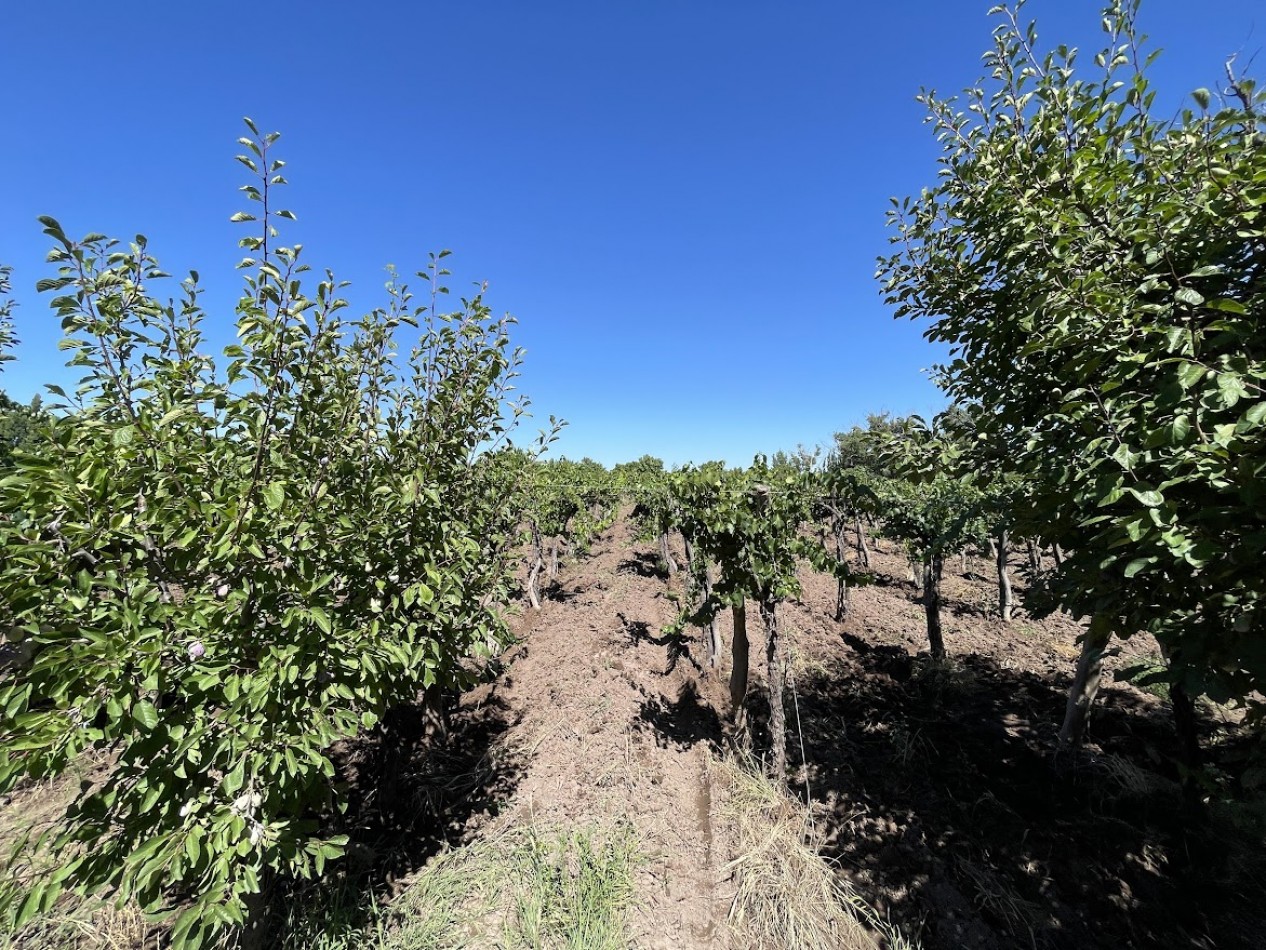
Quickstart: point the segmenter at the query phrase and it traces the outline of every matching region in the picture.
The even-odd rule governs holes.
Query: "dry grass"
[[[133,950],[157,946],[157,935],[163,927],[152,923],[133,903],[119,907],[98,899],[77,897],[69,893],[63,895],[54,908],[17,929],[0,922],[0,950]],[[0,855],[7,857],[20,838],[29,835],[33,840],[59,823],[83,782],[101,783],[110,774],[110,757],[87,754],[72,763],[66,772],[54,778],[22,785],[12,793],[10,801],[0,809]],[[49,873],[56,865],[57,858],[39,850],[14,867],[0,866],[0,873],[16,876],[17,880]]]
[[[65,910],[57,909],[34,920],[20,930],[0,934],[0,950],[148,950],[159,946],[158,929],[134,904],[121,907],[91,901],[64,902]]]
[[[627,919],[634,900],[633,872],[637,859],[636,840],[628,826],[574,829],[513,825],[477,842],[444,852],[416,874],[407,887],[391,901],[375,902],[371,896],[334,892],[315,896],[306,906],[294,908],[275,944],[282,950],[503,950],[624,950],[628,946]]]
[[[728,915],[734,946],[762,950],[917,950],[916,945],[903,937],[864,902],[822,856],[808,810],[802,804],[774,786],[747,763],[728,759],[711,763],[712,776],[722,792],[722,813],[733,829],[736,856],[725,869],[733,875],[736,891]]]
[[[1014,937],[1023,938],[1027,944],[1034,944],[1034,927],[1043,921],[1044,913],[1039,905],[1022,897],[1008,883],[1004,876],[993,872],[989,867],[960,858],[955,865],[959,877],[967,886],[967,890],[975,895],[976,906],[1002,921],[1008,933]]]

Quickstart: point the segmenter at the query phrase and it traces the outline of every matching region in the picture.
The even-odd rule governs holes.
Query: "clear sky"
[[[720,458],[745,464],[755,452],[821,442],[876,410],[934,413],[943,403],[921,370],[943,358],[914,325],[894,320],[879,298],[874,259],[887,250],[884,216],[889,196],[913,193],[934,180],[936,148],[914,97],[922,85],[947,94],[976,81],[992,27],[987,0],[912,0],[878,3],[724,0],[451,0],[445,2],[100,3],[16,1],[5,5],[0,36],[0,85],[6,92],[0,140],[0,261],[13,265],[20,347],[0,385],[24,401],[48,382],[73,381],[56,347],[60,327],[33,285],[50,272],[36,215],[52,214],[73,234],[99,231],[125,238],[143,231],[168,272],[201,271],[220,344],[230,340],[240,228],[228,223],[247,171],[232,160],[243,114],[282,134],[277,153],[288,162],[285,202],[299,216],[282,237],[303,244],[310,263],[353,281],[352,302],[367,309],[380,301],[384,264],[417,271],[429,250],[453,248],[454,292],[487,279],[492,309],[514,313],[528,360],[522,383],[540,420],[552,412],[571,422],[557,450],[610,464],[649,452],[674,463]],[[1178,105],[1192,88],[1218,85],[1225,57],[1239,50],[1242,64],[1266,44],[1266,9],[1259,0],[1144,0],[1142,27],[1166,52],[1152,73],[1163,97]],[[1032,0],[1042,43],[1098,48],[1099,0]]]

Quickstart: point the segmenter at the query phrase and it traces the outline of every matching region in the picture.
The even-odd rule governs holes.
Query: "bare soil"
[[[1010,625],[995,618],[991,563],[979,557],[947,565],[943,586],[948,665],[928,662],[923,611],[902,556],[882,541],[873,554],[877,583],[854,590],[844,622],[834,621],[834,581],[805,569],[803,598],[782,610],[790,646],[789,736],[793,789],[811,805],[832,857],[863,898],[926,948],[1257,948],[1266,929],[1266,890],[1259,824],[1249,833],[1234,811],[1193,819],[1182,812],[1176,744],[1166,701],[1112,677],[1156,648],[1138,637],[1109,657],[1085,752],[1070,772],[1056,773],[1051,760],[1083,626],[1065,615],[1035,620],[1020,607]],[[712,794],[704,752],[721,751],[727,710],[726,669],[707,670],[701,639],[676,644],[659,633],[677,612],[669,594],[681,585],[660,575],[653,545],[636,543],[623,521],[597,541],[590,556],[567,565],[541,611],[525,610],[517,628],[523,638],[501,679],[462,700],[462,716],[497,705],[521,768],[505,808],[528,819],[631,823],[646,847],[632,943],[647,948],[739,946],[725,922],[732,887],[726,876],[729,841]],[[1237,751],[1231,719],[1206,708],[1204,739],[1211,758],[1233,776]],[[763,723],[762,630],[752,616],[753,713]],[[1017,556],[1011,569],[1022,606],[1026,575]]]
[[[851,591],[851,609],[842,622],[834,621],[835,582],[804,568],[801,602],[783,605],[781,623],[788,636],[790,786],[809,806],[828,854],[863,900],[928,950],[1003,948],[1257,948],[1266,932],[1266,847],[1248,806],[1217,806],[1198,820],[1183,813],[1169,704],[1112,676],[1155,648],[1142,640],[1128,642],[1109,661],[1085,753],[1071,771],[1057,773],[1050,762],[1082,626],[1067,616],[1036,620],[1019,608],[1011,625],[993,617],[991,564],[981,558],[947,564],[944,583],[947,665],[928,662],[923,611],[903,558],[881,541],[873,553],[876,584]],[[596,540],[587,556],[568,559],[539,612],[525,606],[512,622],[520,642],[502,660],[500,675],[455,701],[448,738],[409,758],[390,760],[372,741],[349,745],[338,760],[355,799],[344,820],[353,840],[345,871],[376,895],[387,885],[401,887],[439,848],[477,839],[506,824],[632,828],[641,850],[630,943],[637,948],[747,948],[729,922],[735,837],[709,763],[724,752],[728,668],[707,669],[701,639],[674,640],[660,633],[676,614],[681,581],[661,575],[653,545],[638,543],[623,519]],[[1240,746],[1231,717],[1206,707],[1203,722],[1206,752],[1225,780],[1212,797],[1236,799]],[[749,616],[758,750],[767,750],[762,628],[754,610]],[[37,806],[34,788],[15,794],[10,814]],[[1026,580],[1018,557],[1012,569],[1021,606]],[[417,722],[399,725],[412,738],[421,738]],[[721,618],[723,643],[730,643],[729,618]]]

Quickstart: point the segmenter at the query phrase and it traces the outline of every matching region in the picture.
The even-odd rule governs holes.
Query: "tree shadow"
[[[638,721],[649,725],[655,730],[658,743],[663,746],[673,743],[681,747],[689,747],[704,741],[715,751],[719,751],[724,735],[722,720],[714,708],[700,696],[695,681],[687,680],[681,688],[676,700],[668,701],[664,696],[647,696],[639,706]]]
[[[446,737],[416,742],[387,782],[383,782],[384,738],[381,729],[335,748],[332,754],[338,783],[347,791],[348,808],[344,813],[331,812],[319,817],[324,835],[346,834],[348,841],[344,858],[327,866],[326,874],[316,882],[292,881],[280,885],[269,901],[273,945],[279,945],[298,908],[320,915],[324,906],[334,899],[347,918],[339,924],[351,933],[372,923],[375,897],[393,889],[393,883],[419,869],[443,849],[463,843],[477,827],[496,817],[514,793],[523,769],[513,753],[495,741],[512,725],[507,704],[486,686],[466,696],[452,709]]]
[[[617,565],[616,573],[633,573],[646,578],[656,578],[667,581],[668,575],[667,568],[661,561],[657,554],[646,552],[634,552],[632,556],[623,560]]]
[[[615,567],[615,574],[636,574],[641,578],[657,578],[661,580],[668,580],[668,570],[661,560],[659,556],[647,551],[634,551],[632,556],[626,558]]]
[[[617,617],[630,641],[634,646],[645,643],[666,649],[666,663],[664,671],[659,675],[667,675],[672,673],[683,658],[700,674],[704,674],[702,666],[694,657],[690,648],[692,640],[681,634],[665,633],[657,636],[651,632],[650,624],[645,621],[631,621],[621,612],[617,612]]]
[[[937,664],[897,647],[871,644],[845,632],[852,656],[798,683],[806,765],[817,809],[825,815],[827,854],[842,863],[864,898],[909,934],[919,936],[925,950],[1027,947],[1050,948],[1188,947],[1226,950],[1255,947],[1266,924],[1266,861],[1223,827],[1193,826],[1183,812],[1177,766],[1178,748],[1164,709],[1112,690],[1093,714],[1087,753],[1068,774],[1056,774],[1051,764],[1067,683],[1003,666],[986,655],[965,655]]]

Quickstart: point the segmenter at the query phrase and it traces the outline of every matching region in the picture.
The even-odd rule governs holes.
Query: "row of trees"
[[[611,525],[617,516],[620,493],[615,476],[599,463],[587,458],[577,462],[566,459],[539,460],[533,454],[519,451],[513,455],[513,462],[523,468],[526,493],[523,502],[524,519],[530,532],[532,561],[527,580],[527,593],[533,609],[541,608],[541,578],[544,571],[546,582],[553,583],[558,575],[560,554],[586,552],[594,536]]]
[[[1053,603],[1090,620],[1063,736],[1067,743],[1079,736],[1110,638],[1152,633],[1167,659],[1174,709],[1189,752],[1194,752],[1193,695],[1244,704],[1259,719],[1266,672],[1262,559],[1266,551],[1266,334],[1266,145],[1261,124],[1266,97],[1229,62],[1221,90],[1196,89],[1192,108],[1159,107],[1147,71],[1154,58],[1136,29],[1137,0],[1116,0],[1104,10],[1105,44],[1088,73],[1069,47],[1039,53],[1035,27],[1020,23],[1021,9],[995,8],[1002,21],[986,61],[988,76],[957,100],[923,95],[942,153],[935,185],[892,211],[896,250],[879,265],[886,296],[900,315],[926,321],[928,338],[951,345],[953,358],[938,374],[945,391],[970,410],[977,437],[995,471],[1024,485],[1013,529],[1047,538],[1068,554],[1048,583]]]
[[[445,252],[429,259],[420,298],[393,275],[382,306],[354,318],[332,273],[311,279],[301,245],[280,245],[282,162],[250,121],[240,161],[248,170],[244,284],[234,315],[238,342],[211,356],[197,273],[173,287],[140,235],[126,245],[94,233],[75,240],[54,219],[43,219],[58,275],[45,281],[84,383],[52,410],[3,405],[0,597],[9,639],[25,640],[27,667],[0,680],[0,792],[63,772],[87,749],[113,756],[111,779],[82,789],[57,829],[18,844],[0,898],[20,922],[51,907],[65,888],[135,898],[146,910],[178,909],[173,941],[196,947],[233,928],[250,933],[260,895],[275,880],[316,875],[345,847],[336,818],[347,802],[329,754],[335,743],[370,730],[401,755],[416,738],[403,711],[470,682],[509,638],[505,621],[519,541],[529,538],[528,600],[536,607],[562,556],[581,552],[627,498],[670,571],[685,573],[680,627],[702,626],[713,668],[723,659],[715,618],[733,613],[730,683],[735,740],[748,743],[749,602],[765,628],[774,774],[786,775],[781,604],[797,595],[804,562],[835,577],[837,617],[868,572],[870,531],[905,544],[922,589],[931,655],[945,656],[939,587],[946,560],[970,546],[993,545],[1001,620],[1011,617],[1008,551],[1019,541],[1060,556],[1028,609],[1067,609],[1090,620],[1060,739],[1078,741],[1110,638],[1148,632],[1161,643],[1184,741],[1195,745],[1193,695],[1243,703],[1259,718],[1266,684],[1262,560],[1266,552],[1266,359],[1262,322],[1266,275],[1266,141],[1259,126],[1264,96],[1231,68],[1221,92],[1196,91],[1194,110],[1155,110],[1132,0],[1116,0],[1104,11],[1108,43],[1085,80],[1073,49],[1038,54],[1035,31],[1004,6],[984,80],[960,101],[923,96],[944,151],[936,186],[894,208],[895,252],[879,264],[887,300],[954,351],[938,377],[958,407],[931,422],[883,417],[840,437],[821,461],[804,452],[735,470],[716,463],[669,473],[649,456],[609,472],[593,462],[540,461],[557,423],[526,450],[509,443],[527,405],[509,397],[522,355],[478,293],[447,309]],[[0,361],[14,336],[0,271]],[[41,848],[59,856],[53,874],[33,871]],[[679,566],[671,540],[678,531],[686,546]]]
[[[939,661],[947,655],[941,625],[940,583],[946,560],[972,547],[992,545],[999,578],[1001,620],[1010,620],[1012,607],[1008,560],[1015,493],[969,462],[972,445],[950,429],[963,420],[951,412],[930,428],[918,418],[872,417],[869,427],[839,434],[824,459],[810,453],[778,457],[771,463],[761,456],[747,469],[728,468],[719,462],[667,472],[658,464],[638,463],[633,479],[625,483],[644,539],[657,541],[667,574],[676,572],[670,538],[679,532],[686,551],[682,611],[668,632],[681,634],[688,625],[703,629],[709,666],[721,666],[722,647],[715,622],[722,610],[733,616],[730,671],[732,737],[741,745],[750,745],[746,708],[750,662],[747,606],[755,603],[765,632],[765,674],[770,700],[773,774],[782,778],[786,767],[782,691],[784,664],[778,605],[801,594],[800,572],[807,567],[829,574],[837,583],[836,619],[847,614],[849,587],[871,581],[869,533],[876,532],[903,545],[919,582],[926,613],[930,655]]]
[[[113,762],[108,781],[83,787],[58,827],[15,848],[0,897],[19,923],[50,908],[65,888],[134,900],[147,911],[178,910],[171,936],[176,946],[208,946],[216,935],[237,929],[256,941],[261,897],[273,881],[319,875],[347,842],[336,830],[348,795],[330,755],[336,743],[370,731],[398,756],[416,739],[405,714],[421,697],[470,684],[484,658],[509,641],[504,614],[528,488],[508,441],[527,407],[509,397],[522,355],[510,342],[511,319],[494,317],[479,293],[447,309],[445,251],[417,275],[426,292],[418,296],[393,274],[382,306],[354,317],[332,272],[311,278],[302,246],[280,244],[279,225],[294,216],[276,202],[284,178],[273,134],[262,135],[250,121],[240,161],[253,177],[247,182],[242,293],[234,313],[238,339],[217,358],[208,350],[198,274],[172,285],[141,235],[124,244],[94,233],[75,240],[53,218],[42,219],[58,275],[44,281],[82,384],[40,421],[39,451],[17,453],[0,485],[0,590],[9,640],[21,640],[30,662],[0,679],[0,792],[61,773],[88,749],[107,753]],[[39,870],[41,852],[56,855],[55,870]],[[557,430],[544,432],[528,455],[541,451]]]

